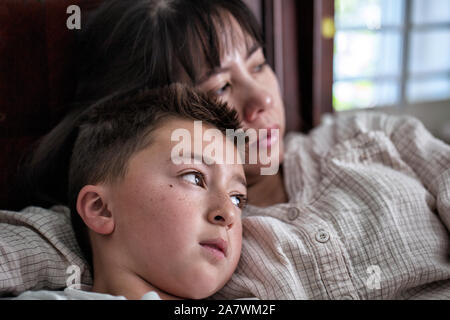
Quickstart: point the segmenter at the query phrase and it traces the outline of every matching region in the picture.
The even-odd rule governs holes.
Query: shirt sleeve
[[[450,229],[450,146],[444,142],[434,137],[424,126],[420,121],[415,118],[408,116],[396,116],[370,112],[358,114],[354,116],[339,118],[332,124],[335,138],[339,140],[345,139],[362,132],[377,131],[383,132],[390,140],[398,152],[401,158],[414,172],[430,193],[435,197],[436,201],[437,210],[447,229]]]
[[[91,276],[88,265],[81,256],[80,250],[76,242],[75,236],[71,226],[69,213],[55,211],[34,207],[29,207],[19,212],[0,211],[0,296],[15,296],[27,290],[52,289],[57,289],[65,287],[69,276],[66,272],[68,267],[74,265],[80,269],[79,282],[87,284],[91,283]]]

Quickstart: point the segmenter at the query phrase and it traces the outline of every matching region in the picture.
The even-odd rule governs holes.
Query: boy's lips
[[[226,241],[221,238],[215,238],[217,239],[212,239],[200,242],[200,245],[218,258],[223,258],[227,256],[227,249],[228,245]]]

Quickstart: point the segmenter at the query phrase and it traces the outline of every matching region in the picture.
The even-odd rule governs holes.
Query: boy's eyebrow
[[[240,183],[247,189],[247,183],[245,179],[242,175],[236,174],[231,178],[236,180]]]
[[[196,159],[203,163],[204,164],[209,167],[216,165],[215,161],[212,159],[204,155],[202,155],[194,154],[192,151],[190,156],[192,160],[193,159]],[[242,175],[235,173],[232,177],[231,179],[233,179],[237,181],[242,184],[245,188],[247,188],[247,184],[245,179]],[[205,161],[206,159],[206,163]]]
[[[221,73],[228,71],[230,69],[227,67],[216,67],[207,72],[205,75],[200,78],[197,84],[198,85],[200,85],[212,76]],[[257,50],[261,48],[261,46],[259,43],[255,43],[248,51],[246,56],[246,60],[248,60]]]
[[[179,157],[182,159],[197,160],[201,163],[209,167],[211,167],[215,165],[216,164],[214,159],[210,158],[207,156],[199,154],[197,154],[193,152],[191,152],[191,153],[185,156],[184,153],[182,157]],[[171,157],[170,159],[169,157],[169,161],[172,161]]]
[[[216,165],[215,161],[212,159],[206,156],[197,154],[193,152],[191,152],[188,159],[191,160],[197,160],[208,167],[212,167],[212,166]],[[233,174],[232,178],[240,183],[246,188],[247,188],[247,184],[246,180],[242,175],[238,174]],[[170,162],[173,159],[169,159]],[[188,158],[186,157],[181,157],[184,158]],[[206,158],[206,163],[205,161]]]

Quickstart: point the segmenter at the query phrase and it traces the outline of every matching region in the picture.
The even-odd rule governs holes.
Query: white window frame
[[[419,104],[425,106],[429,104],[435,105],[438,102],[448,102],[450,108],[450,99],[443,100],[429,100],[421,102],[409,102],[407,96],[407,84],[410,79],[420,79],[431,78],[437,76],[450,77],[450,70],[446,70],[429,72],[417,75],[411,75],[408,70],[408,66],[411,49],[410,41],[412,31],[424,31],[450,29],[450,22],[442,23],[430,23],[419,25],[412,25],[413,5],[412,0],[403,0],[403,20],[401,26],[390,26],[388,25],[382,26],[378,29],[370,29],[363,27],[339,27],[337,31],[364,31],[368,30],[379,33],[384,32],[390,32],[395,31],[400,33],[401,49],[401,63],[399,76],[373,76],[351,77],[344,77],[336,79],[333,73],[333,83],[337,81],[345,81],[368,80],[376,83],[385,80],[391,80],[396,81],[399,85],[400,90],[398,99],[396,105],[385,106],[365,107],[357,108],[357,110],[373,109],[377,109],[385,107],[395,107],[403,109],[408,106]]]

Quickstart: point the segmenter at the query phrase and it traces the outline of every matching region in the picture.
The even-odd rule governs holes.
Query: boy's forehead
[[[190,138],[192,146],[193,147],[196,142],[202,142],[203,147],[207,146],[210,142],[214,142],[218,139],[225,143],[228,147],[235,144],[229,139],[227,139],[225,134],[220,130],[218,128],[207,122],[196,120],[172,118],[165,121],[155,132],[155,136],[158,136],[157,142],[158,141],[164,144],[168,143],[172,146],[180,142],[181,140]]]
[[[158,141],[164,142],[171,141],[172,135],[178,130],[186,130],[193,133],[195,129],[196,120],[186,119],[173,117],[169,117],[162,121],[162,122],[155,131],[154,135],[159,137]],[[203,129],[215,128],[213,126],[205,122],[201,121],[196,121],[201,123]]]
[[[167,120],[154,132],[152,140],[154,145],[155,144],[169,152],[172,160],[172,155],[185,160],[194,160],[207,164],[239,164],[239,151],[232,138],[229,138],[217,128],[210,124],[205,122],[185,119],[172,118]]]
[[[195,146],[197,151],[198,151],[200,145],[202,150],[207,145],[209,141],[204,141],[209,136],[208,133],[213,132],[215,137],[214,141],[219,138],[224,141],[225,135],[217,128],[206,122],[187,119],[169,118],[162,123],[152,134],[152,144],[156,144],[161,147],[170,149],[181,143],[186,145],[184,149],[187,150],[189,145],[193,151]]]

